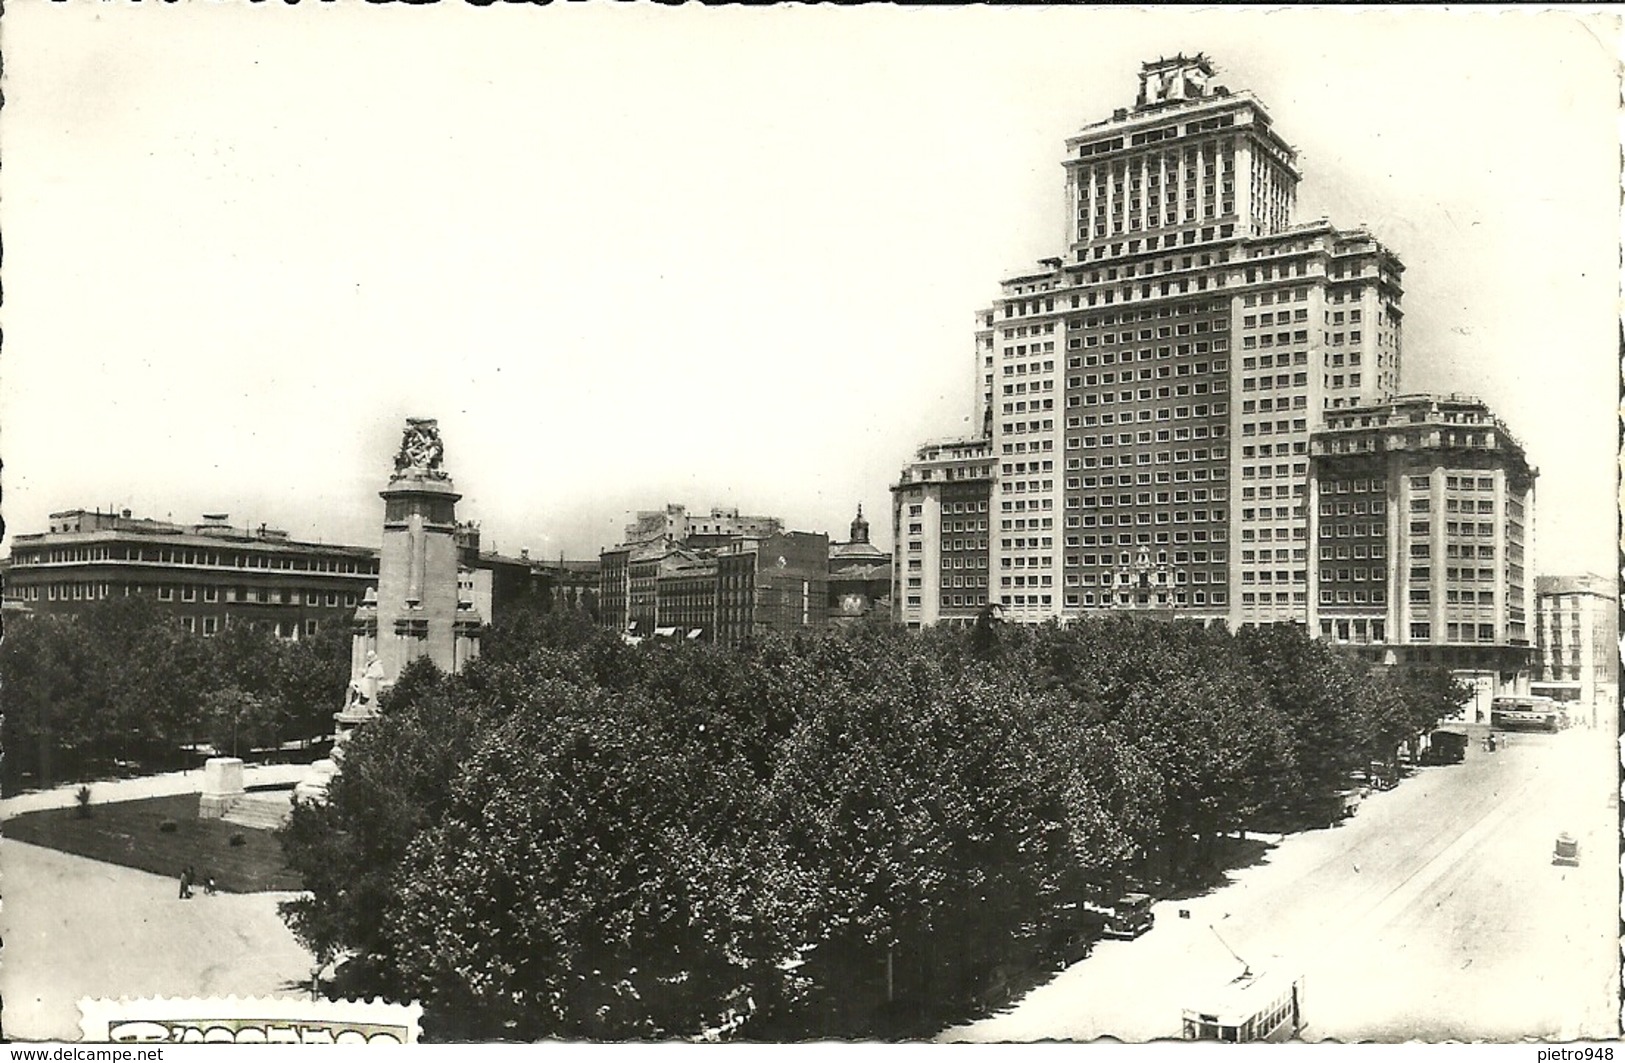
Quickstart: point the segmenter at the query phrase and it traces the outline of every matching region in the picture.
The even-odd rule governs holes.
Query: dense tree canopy
[[[115,770],[120,763],[152,770],[188,765],[184,748],[210,742],[218,749],[262,747],[327,735],[349,668],[348,632],[338,627],[299,641],[286,641],[246,625],[233,625],[213,637],[189,632],[147,597],[118,597],[89,603],[75,615],[44,614],[8,620],[0,647],[0,681],[4,690],[4,716],[0,731],[5,751],[0,777],[8,794],[22,787],[92,777]]]
[[[1392,751],[1460,703],[1447,675],[1372,668],[1289,627],[1242,632],[1118,617],[1035,630],[987,622],[967,632],[881,629],[762,640],[740,650],[658,641],[634,647],[566,610],[521,614],[489,633],[485,655],[459,676],[409,670],[384,700],[385,716],[356,735],[324,806],[298,806],[284,842],[310,893],[285,908],[291,925],[325,959],[348,954],[372,981],[347,989],[423,1000],[430,1029],[441,1037],[661,1038],[729,1033],[758,1039],[917,1033],[981,991],[1004,969],[1032,962],[1075,926],[1079,901],[1155,874],[1175,884],[1208,874],[1220,835],[1265,823],[1314,822],[1357,764]]]

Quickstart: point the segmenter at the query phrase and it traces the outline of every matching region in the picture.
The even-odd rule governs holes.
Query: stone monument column
[[[385,507],[377,592],[368,591],[352,619],[352,675],[344,708],[335,714],[336,732],[333,759],[316,762],[310,775],[295,790],[301,798],[320,800],[342,763],[343,745],[355,728],[377,717],[379,695],[390,687],[410,662],[424,656],[445,672],[455,672],[478,654],[478,633],[484,619],[460,599],[455,503],[461,498],[442,466],[443,450],[435,419],[409,418],[388,484],[380,493]]]
[[[478,620],[459,608],[456,503],[460,498],[442,465],[442,448],[435,420],[409,419],[390,481],[382,493],[385,509],[376,613],[377,651],[383,670],[386,689],[412,660],[427,655],[442,671],[455,672],[461,663],[457,649],[460,621]]]

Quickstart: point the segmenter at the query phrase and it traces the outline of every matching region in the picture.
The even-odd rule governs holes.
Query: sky
[[[9,533],[43,530],[50,511],[101,505],[191,523],[207,511],[329,542],[378,543],[384,485],[406,416],[438,418],[462,519],[480,521],[487,550],[594,558],[638,508],[733,506],[841,539],[859,502],[889,546],[889,486],[920,441],[972,431],[974,313],[996,298],[1000,279],[1064,249],[1063,139],[1133,100],[1141,60],[1205,50],[1230,88],[1257,93],[1301,161],[1298,218],[1367,226],[1406,263],[1402,390],[1476,393],[1508,423],[1538,467],[1537,572],[1614,569],[1619,316],[1619,20],[1611,11],[1368,9],[781,8],[705,10],[629,6],[71,5],[7,4],[0,188],[5,257],[0,364],[0,503]]]

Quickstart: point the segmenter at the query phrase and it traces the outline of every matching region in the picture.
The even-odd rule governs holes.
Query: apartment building
[[[1536,579],[1536,675],[1530,691],[1552,697],[1568,705],[1571,718],[1595,726],[1613,726],[1617,703],[1619,666],[1617,588],[1612,580],[1593,574],[1562,576],[1541,576]]]
[[[829,617],[831,552],[827,534],[785,531],[779,517],[742,516],[737,510],[713,508],[706,517],[689,517],[681,505],[668,505],[664,510],[640,512],[625,530],[630,540],[600,553],[598,603],[600,624],[631,637],[678,636],[735,644],[765,632],[824,627]]]
[[[1324,637],[1370,649],[1384,660],[1443,664],[1476,686],[1473,714],[1487,720],[1488,700],[1497,694],[1529,693],[1535,581],[1528,567],[1534,551],[1534,489],[1538,471],[1529,465],[1522,445],[1480,400],[1468,396],[1406,395],[1385,403],[1331,411],[1312,439],[1309,500],[1317,515],[1316,557],[1310,573],[1314,601],[1311,622]]]
[[[922,445],[893,488],[893,517],[892,614],[895,621],[911,627],[970,622],[996,598],[990,599],[989,549],[993,485],[995,481],[994,451],[988,439],[973,438],[941,441]],[[1034,543],[1054,541],[1053,515],[1043,518],[1024,514],[1019,519],[1021,536],[1031,535]],[[1041,573],[1035,569],[1032,574],[1036,582]]]
[[[251,622],[288,639],[313,635],[322,624],[340,623],[346,627],[368,588],[377,587],[379,551],[363,547],[297,541],[278,528],[234,528],[226,514],[208,514],[196,525],[133,516],[128,509],[117,512],[75,509],[50,514],[47,531],[15,535],[4,572],[6,601],[36,613],[72,613],[97,600],[123,596],[148,596],[192,631],[212,635],[230,623]]]

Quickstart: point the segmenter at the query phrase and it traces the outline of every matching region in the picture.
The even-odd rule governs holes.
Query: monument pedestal
[[[323,758],[312,763],[310,771],[295,787],[294,795],[297,800],[320,803],[326,799],[328,787],[338,770],[336,761],[329,758]]]
[[[378,718],[380,713],[374,708],[353,703],[334,715],[335,723],[335,737],[332,757],[313,761],[310,772],[296,785],[294,792],[298,800],[319,802],[325,801],[329,785],[341,768],[344,746],[358,727]]]
[[[229,812],[233,804],[245,794],[243,761],[238,758],[211,758],[205,762],[203,791],[200,796],[199,818],[222,818]]]

